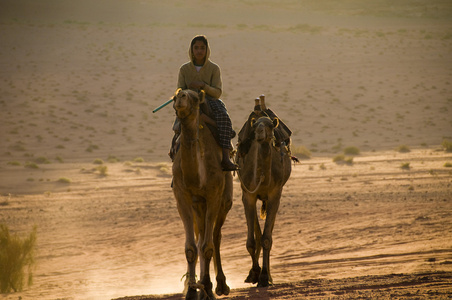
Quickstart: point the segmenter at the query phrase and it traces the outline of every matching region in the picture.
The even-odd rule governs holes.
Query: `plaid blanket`
[[[231,139],[235,137],[236,133],[233,129],[231,120],[225,105],[223,101],[219,99],[209,98],[206,97],[209,107],[212,113],[212,116],[216,122],[219,136],[219,143],[222,148],[232,149]]]

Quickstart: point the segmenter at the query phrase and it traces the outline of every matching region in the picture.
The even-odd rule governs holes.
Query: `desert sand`
[[[223,228],[222,251],[224,271],[231,289],[230,299],[361,298],[450,298],[452,291],[452,154],[441,145],[444,140],[452,141],[452,4],[447,1],[315,1],[167,1],[133,0],[59,1],[4,0],[0,2],[0,219],[14,234],[25,235],[38,226],[34,283],[20,292],[0,295],[0,299],[181,299],[182,277],[186,270],[183,229],[171,190],[171,162],[167,154],[172,135],[173,108],[169,106],[153,114],[153,109],[170,98],[176,87],[178,67],[188,60],[188,45],[194,34],[207,34],[212,50],[211,59],[221,66],[224,88],[223,97],[237,133],[253,107],[255,97],[265,93],[268,104],[293,131],[293,153],[301,158],[301,149],[308,149],[312,155],[293,167],[292,175],[284,189],[274,231],[271,258],[274,286],[262,290],[243,282],[252,264],[245,247],[246,231],[239,180],[234,176],[234,203]],[[332,161],[349,146],[361,150],[349,163]]]

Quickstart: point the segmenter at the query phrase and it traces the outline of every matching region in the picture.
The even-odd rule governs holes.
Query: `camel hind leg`
[[[222,266],[220,253],[221,241],[221,229],[225,221],[226,217],[232,206],[232,178],[231,173],[227,174],[225,190],[223,193],[222,204],[221,208],[216,221],[214,230],[213,234],[214,246],[214,264],[216,275],[217,286],[215,291],[218,296],[230,294],[230,289],[226,282],[226,278],[223,271]]]

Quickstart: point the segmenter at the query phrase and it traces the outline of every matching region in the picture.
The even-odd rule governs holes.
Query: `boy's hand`
[[[204,88],[205,84],[204,82],[200,81],[193,81],[195,82],[191,82],[189,86],[190,89],[200,89]]]

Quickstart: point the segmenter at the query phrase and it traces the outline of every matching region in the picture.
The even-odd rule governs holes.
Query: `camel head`
[[[199,105],[204,102],[205,98],[205,93],[202,89],[198,94],[194,91],[190,90],[183,90],[179,88],[177,89],[173,98],[173,106],[176,112],[177,118],[184,119],[189,116],[194,112],[199,110]]]
[[[274,118],[273,120],[268,117],[261,117],[258,119],[251,119],[251,125],[254,131],[255,140],[260,143],[266,142],[269,143],[273,140],[274,136],[274,129],[278,127],[279,123],[279,119],[278,118]]]

